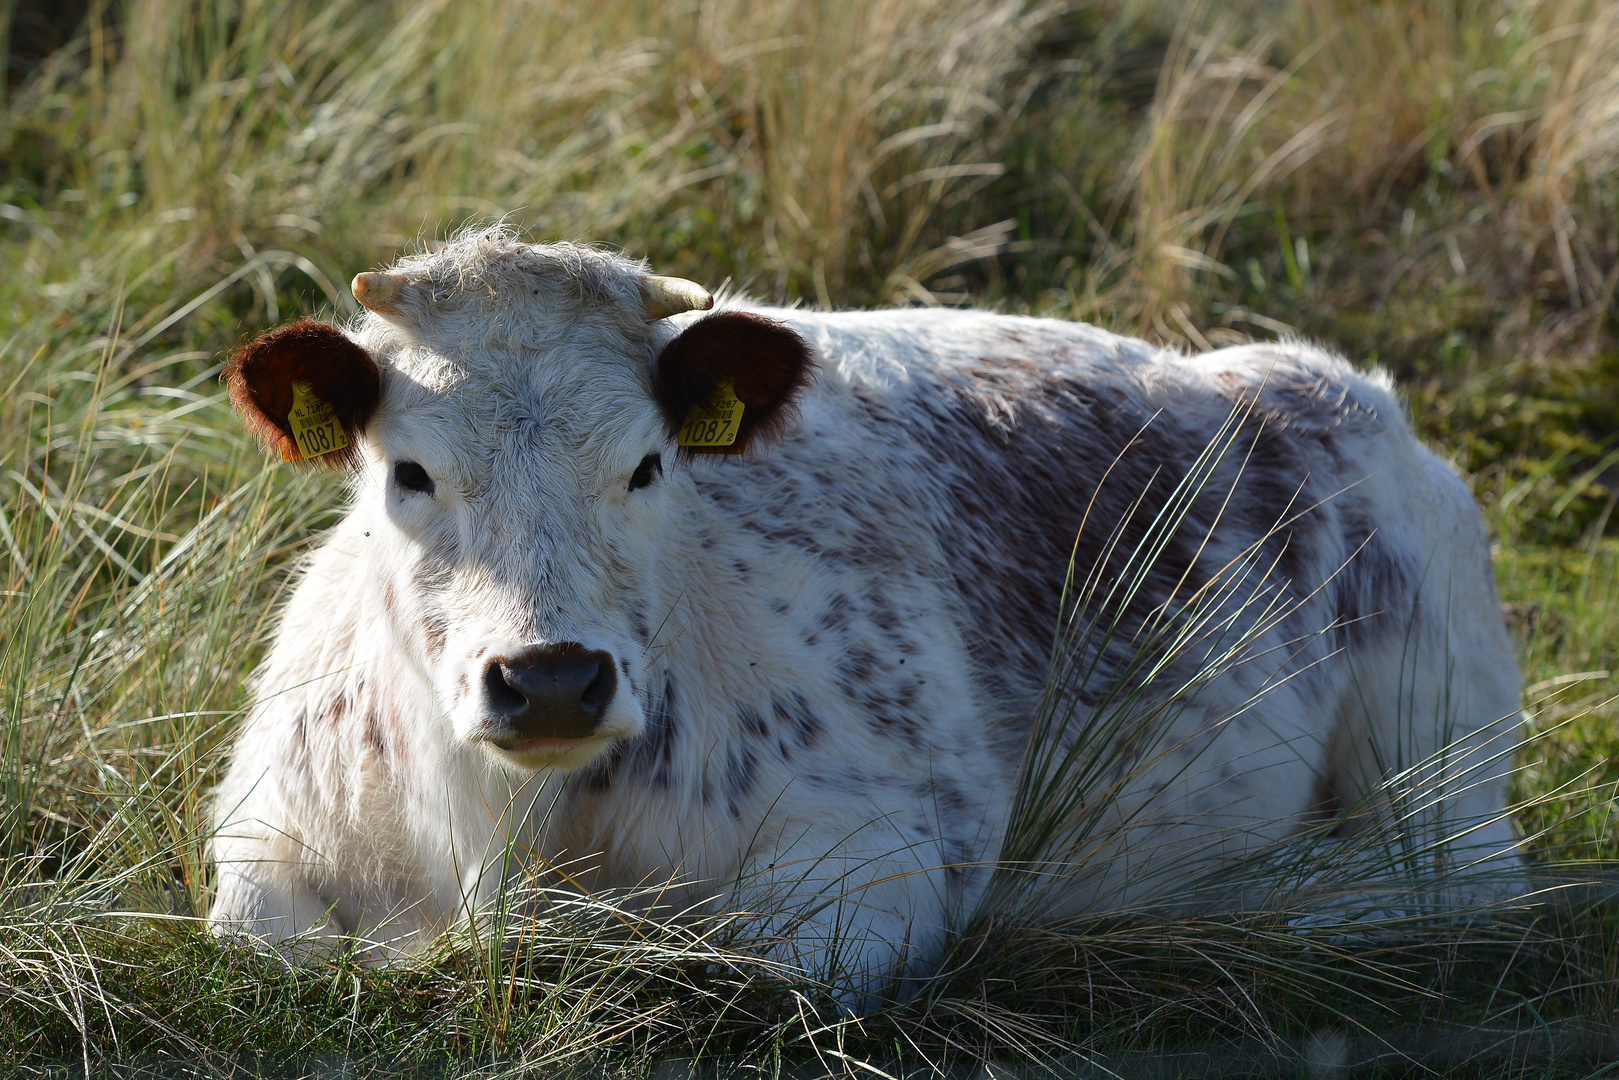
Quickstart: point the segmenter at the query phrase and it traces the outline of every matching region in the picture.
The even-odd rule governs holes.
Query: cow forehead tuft
[[[642,283],[649,272],[646,264],[598,247],[574,243],[530,244],[517,240],[508,226],[495,226],[463,232],[434,251],[402,258],[389,270],[407,275],[413,283],[427,287],[422,294],[439,315],[470,309],[475,311],[540,309],[554,315],[621,312],[637,322],[644,307]]]
[[[401,259],[389,271],[405,275],[412,282],[386,316],[367,311],[358,325],[362,341],[384,365],[434,393],[477,392],[479,384],[504,385],[519,394],[566,386],[578,391],[604,377],[624,391],[643,389],[656,342],[674,331],[646,321],[643,283],[648,273],[645,264],[605,250],[573,243],[527,244],[514,239],[509,229],[496,227],[463,234],[436,250]]]

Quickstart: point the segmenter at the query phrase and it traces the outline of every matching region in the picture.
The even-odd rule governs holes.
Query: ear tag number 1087
[[[708,406],[694,406],[687,415],[679,432],[678,445],[692,447],[726,447],[734,444],[738,434],[744,405],[734,392],[734,383],[726,381],[718,384]]]
[[[299,458],[310,458],[346,448],[349,441],[330,404],[314,394],[311,383],[299,379],[292,384],[293,402],[288,414],[288,423],[299,450]],[[283,460],[297,460],[292,456],[283,451]]]

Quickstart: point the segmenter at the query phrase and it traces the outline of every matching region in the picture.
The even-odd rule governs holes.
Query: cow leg
[[[210,927],[217,936],[251,935],[277,947],[290,944],[295,955],[321,943],[326,944],[345,933],[337,918],[335,902],[327,900],[303,878],[301,859],[287,857],[277,844],[250,837],[222,837],[215,840],[215,858],[218,868],[218,888],[209,917]]]
[[[1450,905],[1503,900],[1524,891],[1524,870],[1506,808],[1514,748],[1522,723],[1518,667],[1501,618],[1484,529],[1467,489],[1436,461],[1430,461],[1425,484],[1418,483],[1403,521],[1422,528],[1409,546],[1425,552],[1414,603],[1381,614],[1371,635],[1351,635],[1345,658],[1348,676],[1328,757],[1331,796],[1344,816],[1340,831],[1347,836],[1375,829],[1388,833],[1361,837],[1369,864],[1377,861],[1371,852],[1381,846],[1384,865],[1415,885],[1420,877],[1449,876],[1439,900]]]
[[[988,840],[981,836],[942,841],[937,836],[917,837],[925,827],[915,820],[900,824],[896,813],[842,840],[807,838],[743,881],[732,898],[733,907],[763,913],[752,928],[767,945],[763,955],[786,972],[803,974],[829,985],[840,1008],[863,1016],[885,1000],[904,1000],[914,995],[937,970],[945,951],[949,929],[975,903],[989,873],[976,854]],[[807,855],[821,845],[829,854]]]
[[[1362,859],[1370,864],[1380,861],[1370,853],[1381,848],[1389,872],[1405,876],[1465,871],[1456,880],[1455,902],[1506,898],[1522,886],[1522,864],[1516,852],[1517,836],[1506,810],[1512,760],[1521,720],[1516,693],[1500,693],[1498,672],[1479,658],[1453,655],[1445,646],[1445,641],[1418,640],[1393,642],[1353,658],[1349,690],[1331,746],[1331,782],[1334,801],[1345,813],[1338,832],[1368,850]],[[1424,649],[1445,650],[1425,658]],[[1511,656],[1503,660],[1513,671]]]
[[[1299,830],[1314,799],[1316,766],[1326,734],[1310,719],[1315,712],[1291,684],[1274,687],[1246,707],[1232,707],[1217,683],[1207,691],[1213,700],[1188,704],[1118,794],[1103,793],[1104,826],[1091,831],[1096,840],[1079,852],[1072,878],[1078,910],[1193,910],[1228,906],[1251,892],[1256,861]]]
[[[911,998],[936,969],[945,944],[945,930],[938,919],[834,901],[822,908],[817,902],[800,906],[796,909],[760,919],[751,928],[759,939],[770,942],[760,951],[765,961],[785,978],[808,978],[827,986],[840,1009],[854,1016],[868,1015],[886,1002]]]

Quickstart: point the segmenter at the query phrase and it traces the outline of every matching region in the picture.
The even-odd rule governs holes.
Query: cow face
[[[666,316],[712,303],[691,283],[651,277],[629,260],[573,245],[531,247],[491,231],[401,263],[393,274],[356,277],[355,293],[370,310],[354,333],[308,319],[266,334],[238,351],[224,377],[249,428],[286,459],[343,469],[352,475],[356,499],[344,532],[361,550],[353,593],[362,632],[387,643],[435,696],[455,738],[482,746],[502,763],[529,769],[579,767],[644,727],[639,694],[658,630],[669,619],[667,542],[691,527],[696,493],[682,469],[699,449],[677,446],[676,434],[690,415],[729,389],[743,406],[736,441],[724,452],[753,452],[782,431],[811,372],[809,350],[787,327],[751,314],[719,311],[677,330]]]

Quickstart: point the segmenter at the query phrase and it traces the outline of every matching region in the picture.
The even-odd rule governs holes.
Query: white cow
[[[1427,801],[1402,838],[1465,830],[1450,859],[1512,869],[1516,843],[1502,806],[1520,707],[1519,674],[1501,621],[1483,522],[1463,482],[1414,439],[1388,381],[1300,343],[1253,344],[1190,357],[1074,323],[934,308],[826,314],[725,302],[626,258],[582,245],[527,245],[491,228],[354,281],[365,315],[348,329],[305,319],[242,347],[226,376],[247,425],[275,449],[347,472],[353,506],[306,561],[216,801],[214,927],[282,943],[356,937],[381,950],[414,948],[492,897],[515,849],[529,869],[567,864],[573,886],[592,890],[679,878],[688,892],[775,913],[806,963],[859,996],[894,990],[939,962],[953,924],[985,898],[1023,769],[1051,778],[1050,751],[1085,743],[1065,850],[1039,865],[1059,913],[1182,900],[1200,877],[1329,820],[1345,835],[1381,806]],[[1081,610],[1064,609],[1078,672],[1036,723],[1071,557]],[[697,424],[731,446],[678,446],[688,422],[728,403],[741,417]]]

